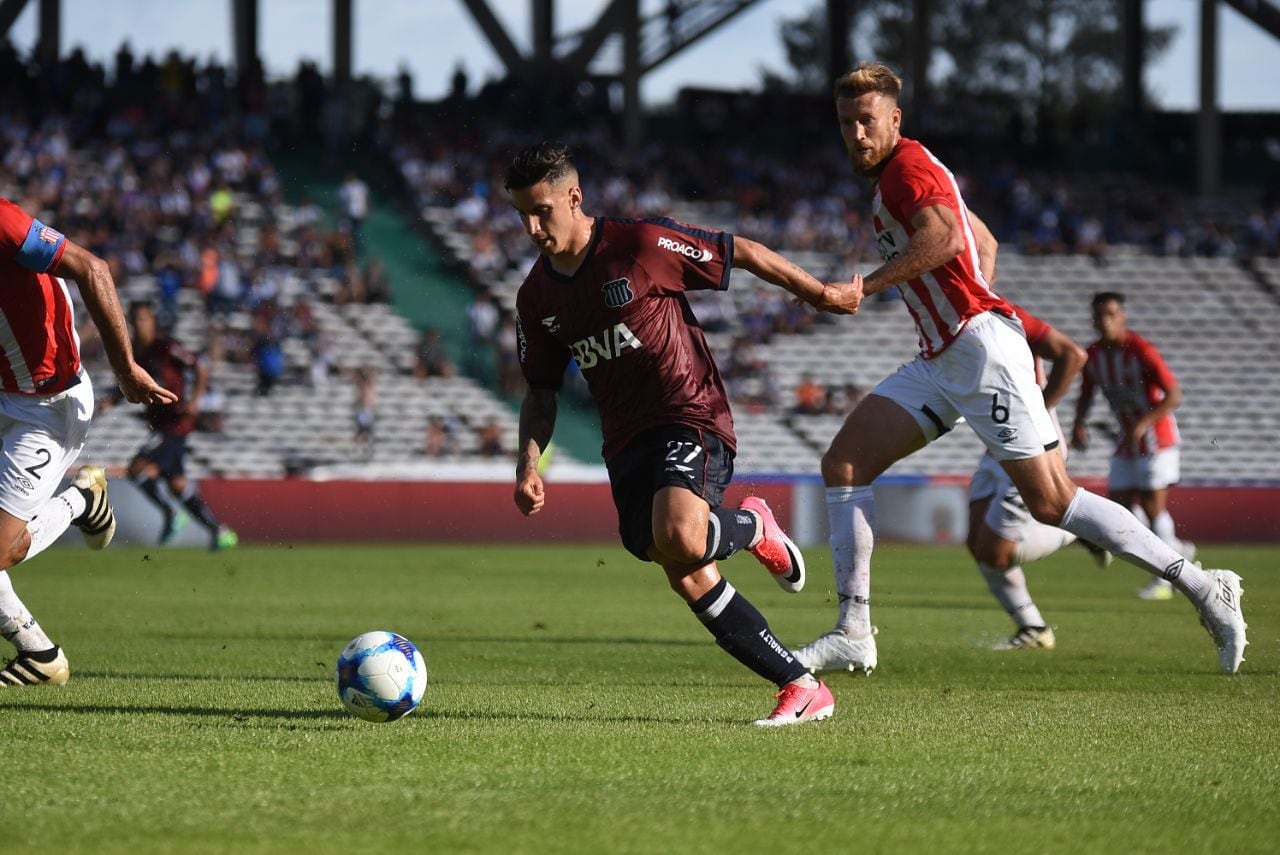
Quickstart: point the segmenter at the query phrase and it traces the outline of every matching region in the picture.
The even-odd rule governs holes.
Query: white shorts
[[[1153,454],[1133,458],[1116,456],[1112,456],[1108,479],[1109,491],[1154,490],[1164,489],[1180,481],[1180,451],[1177,445],[1157,451]]]
[[[920,425],[927,442],[932,442],[964,418],[997,460],[1029,459],[1059,445],[1057,432],[1044,403],[1043,393],[1036,381],[1032,356],[1020,322],[990,312],[975,316],[953,343],[937,357],[927,360],[919,356],[880,383],[871,393],[892,400],[910,413]]]
[[[1002,539],[1021,543],[1025,527],[1033,519],[1015,486],[998,461],[989,455],[984,455],[971,479],[969,494],[970,503],[991,499],[984,516],[984,524]]]
[[[42,505],[52,497],[70,466],[75,462],[85,442],[94,407],[93,389],[87,374],[81,372],[79,383],[64,392],[46,397],[7,393],[0,394],[0,509],[27,522],[34,518]]]

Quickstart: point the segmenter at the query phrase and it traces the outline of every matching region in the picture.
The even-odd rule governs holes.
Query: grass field
[[[1251,642],[1240,676],[1222,676],[1211,643],[1186,602],[1147,603],[1131,596],[1145,575],[1120,565],[1101,572],[1074,548],[1031,568],[1032,589],[1060,639],[1056,652],[995,653],[983,648],[1012,629],[959,549],[883,546],[874,577],[881,666],[872,678],[835,677],[836,717],[819,724],[763,732],[746,724],[770,709],[773,689],[726,657],[650,566],[640,565],[615,546],[544,548],[452,547],[248,548],[218,555],[183,551],[54,551],[14,573],[19,592],[69,654],[74,678],[65,689],[0,689],[0,754],[6,767],[1,838],[5,852],[795,852],[1276,852],[1280,840],[1280,549],[1205,547],[1205,562],[1243,573]],[[395,629],[425,650],[432,681],[422,711],[391,725],[366,724],[342,713],[331,683],[334,659],[346,640],[368,629]],[[748,556],[723,568],[788,642],[806,642],[832,622],[829,558],[814,549],[805,593],[784,595]]]

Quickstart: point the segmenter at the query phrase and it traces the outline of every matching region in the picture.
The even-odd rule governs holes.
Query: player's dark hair
[[[1122,306],[1125,304],[1125,297],[1123,293],[1112,291],[1097,292],[1092,299],[1091,304],[1091,308],[1096,308],[1108,302],[1115,302]]]
[[[525,148],[518,152],[511,162],[506,173],[504,185],[507,190],[524,189],[544,181],[554,184],[576,170],[570,150],[563,144],[545,141]]]
[[[153,315],[156,314],[154,304],[149,300],[144,299],[131,301],[128,308],[128,313],[131,317],[136,311],[144,309],[151,312]]]

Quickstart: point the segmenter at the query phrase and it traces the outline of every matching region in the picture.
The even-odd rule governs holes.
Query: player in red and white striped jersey
[[[1013,481],[1032,516],[1040,523],[1055,525],[1171,581],[1192,600],[1216,644],[1222,669],[1233,674],[1242,660],[1246,629],[1240,607],[1240,577],[1229,571],[1204,571],[1186,560],[1136,520],[1130,510],[1077,487],[1066,472],[1057,434],[1037,382],[1024,330],[1008,303],[993,292],[997,243],[982,221],[967,209],[952,173],[920,143],[901,136],[900,79],[884,64],[865,62],[835,82],[835,106],[841,134],[855,171],[874,184],[873,213],[883,265],[855,281],[864,296],[896,287],[916,322],[921,354],[878,385],[849,415],[822,460],[839,606],[837,628],[794,652],[813,671],[838,668],[871,672],[878,656],[870,616],[870,575],[874,533],[873,481],[894,463],[925,446],[964,419]]]
[[[112,278],[106,263],[7,200],[0,197],[0,635],[15,645],[18,654],[0,670],[0,687],[66,682],[69,675],[67,660],[16,595],[7,569],[38,554],[73,524],[81,528],[90,547],[104,549],[114,533],[115,520],[107,495],[105,476],[100,467],[83,466],[67,490],[53,495],[84,444],[94,405],[91,383],[81,366],[70,294],[64,279],[73,279],[101,335],[124,396],[133,402],[156,403],[177,400],[135,362]]]
[[[1083,376],[1071,443],[1082,450],[1088,443],[1087,418],[1097,390],[1101,390],[1120,426],[1107,480],[1111,499],[1127,507],[1140,507],[1151,528],[1163,540],[1190,560],[1194,557],[1194,546],[1176,536],[1174,520],[1167,510],[1168,488],[1180,479],[1179,433],[1173,411],[1182,403],[1182,392],[1176,378],[1155,346],[1126,327],[1125,296],[1117,292],[1100,292],[1092,300],[1093,325],[1101,337],[1087,348],[1088,359]],[[1172,587],[1162,579],[1154,579],[1138,592],[1143,599],[1171,599]]]

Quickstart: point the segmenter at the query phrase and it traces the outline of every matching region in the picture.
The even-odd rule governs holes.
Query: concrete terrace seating
[[[225,397],[226,430],[221,434],[194,432],[190,438],[189,474],[275,477],[324,465],[421,459],[428,418],[439,415],[457,425],[458,453],[439,459],[451,462],[486,461],[476,455],[478,440],[475,429],[493,418],[499,424],[505,449],[515,449],[518,424],[507,407],[479,383],[466,377],[416,379],[410,375],[418,333],[393,307],[383,304],[334,304],[325,300],[337,286],[321,274],[302,274],[287,268],[281,272],[278,300],[285,313],[298,299],[308,299],[322,334],[330,341],[334,369],[324,384],[314,388],[300,381],[308,377],[312,357],[306,344],[294,337],[281,342],[286,364],[285,379],[266,397],[255,396],[257,377],[254,365],[227,361],[209,364],[212,381]],[[148,436],[139,407],[122,404],[97,415],[81,459],[113,467],[124,467]],[[347,370],[369,366],[377,373],[377,418],[374,444],[367,450],[354,442],[356,390]],[[191,290],[180,291],[175,336],[193,350],[202,351],[208,346],[211,319],[200,296]],[[153,277],[137,275],[121,286],[121,302],[156,298]],[[236,241],[252,249],[260,223],[261,209],[246,203]],[[219,321],[229,330],[246,334],[253,327],[250,312],[238,309]],[[99,399],[114,387],[114,378],[105,365],[89,365]],[[282,234],[289,234],[291,210],[284,207],[279,217]]]
[[[1272,404],[1280,395],[1280,374],[1270,369],[1280,357],[1280,260],[1260,259],[1252,271],[1227,258],[1165,258],[1114,246],[1103,263],[1084,256],[1030,256],[1001,251],[997,289],[1085,345],[1094,339],[1088,302],[1096,291],[1117,290],[1127,294],[1130,326],[1159,346],[1182,384],[1186,399],[1177,414],[1183,438],[1183,478],[1199,480],[1280,480],[1280,414]],[[858,316],[818,325],[807,335],[778,335],[754,345],[772,367],[781,404],[765,414],[735,413],[739,438],[738,471],[817,473],[817,461],[841,423],[842,416],[800,416],[789,414],[796,387],[806,372],[825,384],[855,383],[867,390],[916,354],[916,337],[909,315],[895,293],[866,301]],[[964,475],[971,472],[983,447],[962,425],[946,437],[891,469],[894,474]],[[464,264],[471,242],[449,208],[429,208],[422,217],[458,264]],[[776,299],[777,291],[741,271],[734,271],[729,297],[736,316],[758,301]],[[1070,469],[1080,475],[1105,476],[1112,440],[1096,429],[1089,450],[1071,454]],[[677,219],[711,227],[732,228],[734,212],[721,204],[687,204],[672,213]],[[839,258],[813,252],[787,254],[817,276],[844,278],[855,271],[841,269]],[[520,264],[487,285],[509,312],[528,265]],[[732,339],[742,329],[734,323],[729,331],[707,335],[723,367],[728,361]],[[1058,409],[1068,431],[1074,419],[1075,389]],[[1099,396],[1089,422],[1110,423],[1110,412]],[[697,313],[705,305],[699,294],[692,299]],[[725,295],[709,295],[706,301],[723,300]]]

